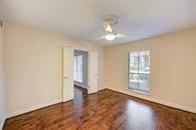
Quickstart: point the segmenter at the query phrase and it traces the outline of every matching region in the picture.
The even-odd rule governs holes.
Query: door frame
[[[88,84],[87,82],[88,86],[87,84],[87,90],[89,93],[90,83],[90,58],[89,60],[90,54],[90,49],[80,48],[73,48],[74,52],[76,50],[80,51],[84,51],[88,52],[88,78],[87,76]],[[73,71],[73,73],[74,73],[74,72]]]
[[[88,81],[88,87],[87,85],[88,94],[90,94],[90,86],[91,88],[90,83],[90,79],[91,81],[90,74],[90,52],[95,51],[93,52],[97,52],[97,50],[93,49],[82,48],[76,47],[71,47],[73,50],[73,54],[74,52],[74,50],[84,51],[88,52],[88,79],[87,77]],[[98,90],[98,83],[97,85],[97,92]],[[62,96],[64,99],[64,92]],[[62,48],[66,47],[68,46],[65,46]],[[73,72],[71,73],[74,73],[74,69]],[[73,59],[74,61],[74,56]],[[64,79],[64,74],[63,77]],[[64,85],[62,86],[64,87]],[[64,88],[62,89],[64,90]],[[64,69],[64,66],[63,67]],[[64,80],[63,81],[64,83]],[[74,87],[74,84],[73,85]]]

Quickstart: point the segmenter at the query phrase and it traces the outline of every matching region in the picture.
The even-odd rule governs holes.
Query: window
[[[150,51],[148,50],[146,50],[144,51],[130,52],[129,55],[129,61],[128,70],[129,68],[128,77],[128,87],[129,89],[138,90],[144,92],[149,92],[150,88]]]
[[[83,64],[82,59],[82,55],[77,55],[79,56],[74,56],[74,79],[75,81],[83,83],[81,82],[83,82],[82,71],[82,66],[83,66],[82,62]]]

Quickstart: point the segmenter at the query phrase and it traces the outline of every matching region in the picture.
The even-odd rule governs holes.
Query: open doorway
[[[78,99],[83,97],[87,95],[88,93],[88,73],[89,75],[88,71],[89,71],[88,53],[87,51],[75,50],[74,51],[74,99]]]
[[[78,89],[74,89],[76,85],[77,86],[83,90],[86,90],[85,94],[89,94],[96,93],[98,89],[98,53],[95,51],[79,49],[75,49],[70,47],[64,47],[63,50],[63,87],[62,96],[63,102],[65,102],[74,99],[74,91],[81,93],[77,95],[83,94],[83,92],[81,91],[77,91]]]

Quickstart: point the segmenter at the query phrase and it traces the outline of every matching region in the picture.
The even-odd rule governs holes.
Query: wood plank
[[[150,102],[136,98],[106,89],[102,90],[95,94],[88,95],[79,89],[75,88],[75,93],[74,100],[66,103],[61,103],[45,108],[15,117],[8,119],[5,123],[4,130],[32,130],[36,129],[40,130],[49,129],[67,129],[73,130],[77,129],[84,130],[117,130],[115,129],[124,130],[196,130],[196,114],[182,111],[177,109],[170,108],[162,105]]]

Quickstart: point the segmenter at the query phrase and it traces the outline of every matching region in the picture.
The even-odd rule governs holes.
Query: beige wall
[[[91,44],[75,42],[66,39],[62,36],[44,31],[34,28],[11,22],[6,22],[5,27],[5,69],[6,77],[5,75],[6,83],[6,109],[8,116],[16,114],[21,111],[28,108],[49,102],[54,102],[62,99],[62,48],[65,46],[87,49],[92,50],[97,50],[99,57],[98,61],[99,63],[99,74],[98,85],[100,90],[104,85],[104,48],[100,46]]]
[[[3,30],[0,26],[0,130],[1,128],[1,124],[3,120],[5,115],[4,108],[5,107],[4,100],[4,69],[3,54]]]
[[[5,100],[4,102],[5,98],[4,91],[5,90],[4,81],[4,67],[3,54],[3,50],[4,46],[3,41],[3,29],[4,28],[0,27],[0,130],[2,126],[3,127],[4,120],[5,116]],[[2,21],[3,17],[3,12],[2,5],[2,1],[0,1],[0,18]]]
[[[154,101],[168,105],[191,111],[196,112],[196,28],[192,29],[159,37],[149,39],[121,45],[107,47],[106,52],[106,76],[105,74],[106,87],[126,93],[132,95],[142,98]],[[128,51],[144,50],[142,49],[151,49],[151,90],[149,95],[145,94],[140,94],[136,92],[127,89],[128,85],[128,80],[127,76],[128,70]]]
[[[52,33],[44,31],[31,27],[11,22],[6,22],[5,27],[5,56],[6,102],[6,110],[8,115],[13,115],[26,109],[46,103],[58,101],[62,99],[62,48],[65,46],[94,50],[98,50],[99,60],[99,79],[98,83],[99,89],[106,87],[146,99],[162,103],[168,105],[191,111],[196,112],[196,95],[195,97],[196,88],[196,28],[185,31],[141,41],[121,45],[111,46],[104,48],[100,46],[91,44],[68,40],[62,36]],[[128,83],[127,79],[128,51],[142,50],[143,49],[151,49],[151,90],[149,95],[144,94],[140,94],[130,90],[127,90]]]

